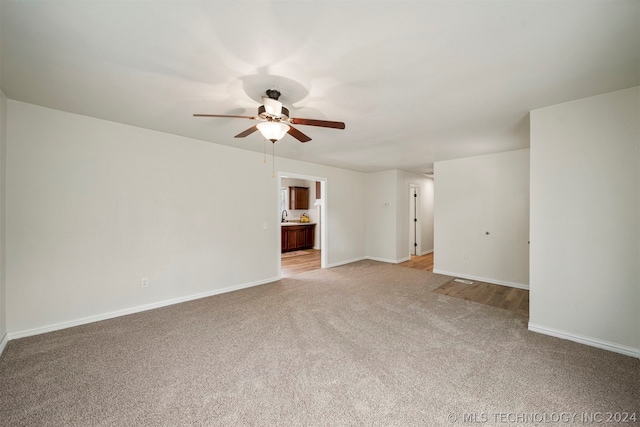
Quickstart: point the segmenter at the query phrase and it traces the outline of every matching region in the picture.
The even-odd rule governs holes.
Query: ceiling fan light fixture
[[[295,127],[289,125],[300,125],[339,129],[345,129],[345,124],[341,122],[303,118],[294,118],[290,116],[290,112],[278,99],[281,95],[279,91],[274,89],[266,90],[266,97],[262,98],[263,104],[258,107],[258,116],[206,114],[194,114],[195,117],[239,118],[259,121],[260,123],[249,128],[235,136],[234,138],[243,138],[250,135],[259,130],[265,138],[275,142],[283,138],[287,133],[292,137],[303,143],[311,141],[310,137],[306,135]]]
[[[277,141],[283,138],[290,128],[291,127],[285,124],[285,123],[273,121],[265,121],[267,122],[262,122],[256,125],[258,129],[265,138],[275,143]]]

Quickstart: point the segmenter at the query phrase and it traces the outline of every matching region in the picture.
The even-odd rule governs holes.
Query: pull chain
[[[275,178],[275,142],[273,142],[272,145],[272,168],[273,166],[272,174],[272,178]]]
[[[267,148],[267,140],[265,137],[263,147],[263,156],[264,154],[263,163],[265,164],[267,163],[266,150],[267,152],[266,146]]]

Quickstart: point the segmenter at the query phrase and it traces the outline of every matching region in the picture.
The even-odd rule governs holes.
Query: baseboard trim
[[[367,256],[366,259],[374,261],[389,263],[395,263],[395,260],[387,259],[388,258],[375,257]]]
[[[598,339],[549,328],[529,322],[528,326],[528,330],[534,332],[555,337],[602,349],[621,354],[637,358],[640,358],[640,349],[626,346]]]
[[[327,265],[327,268],[330,268],[348,264],[366,259],[366,257],[360,257],[352,259],[343,261],[342,261],[335,263],[334,263]]]
[[[367,256],[366,259],[382,262],[394,264],[402,263],[403,262],[408,261],[412,258],[408,257],[397,260],[387,259],[386,258],[374,257]]]
[[[433,253],[434,251],[433,249],[429,249],[431,250],[423,251],[418,255],[421,256],[422,256]]]
[[[503,281],[501,280],[470,275],[465,274],[461,274],[439,270],[434,268],[433,272],[439,274],[461,278],[469,280],[479,281],[492,284],[496,284],[520,289],[529,290],[529,285],[521,284],[513,282]]]
[[[0,357],[1,357],[6,346],[9,340],[8,333],[5,333],[1,341],[0,342]]]
[[[59,323],[41,327],[14,332],[7,333],[3,342],[15,339],[27,337],[69,328],[82,325],[114,318],[137,313],[176,304],[226,293],[269,283],[279,280],[277,277],[263,280],[232,286],[205,292],[153,303],[110,312],[102,314]]]

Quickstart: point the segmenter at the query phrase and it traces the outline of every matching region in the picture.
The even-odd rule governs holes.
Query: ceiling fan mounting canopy
[[[195,117],[208,117],[241,118],[255,120],[262,122],[234,136],[237,138],[243,138],[253,133],[258,130],[268,139],[275,143],[287,133],[302,142],[307,142],[312,139],[291,125],[303,125],[339,129],[345,129],[345,125],[343,122],[298,118],[292,118],[288,109],[278,100],[281,94],[278,90],[270,89],[266,91],[266,96],[262,98],[263,104],[258,107],[258,116],[214,115],[216,114],[194,114]]]
[[[268,89],[266,92],[267,97],[268,97],[277,101],[281,95],[281,94],[278,90],[272,89]]]

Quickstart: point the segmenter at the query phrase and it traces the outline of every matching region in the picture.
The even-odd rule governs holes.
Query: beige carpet
[[[0,424],[4,426],[171,426],[184,425],[241,426],[372,425],[414,426],[469,425],[470,414],[489,419],[484,425],[570,425],[562,422],[533,422],[557,413],[640,412],[640,360],[526,331],[527,318],[521,314],[434,293],[434,289],[452,278],[368,260],[331,269],[311,271],[275,283],[38,336],[10,341],[0,361]],[[532,422],[503,423],[501,417],[530,416]]]

